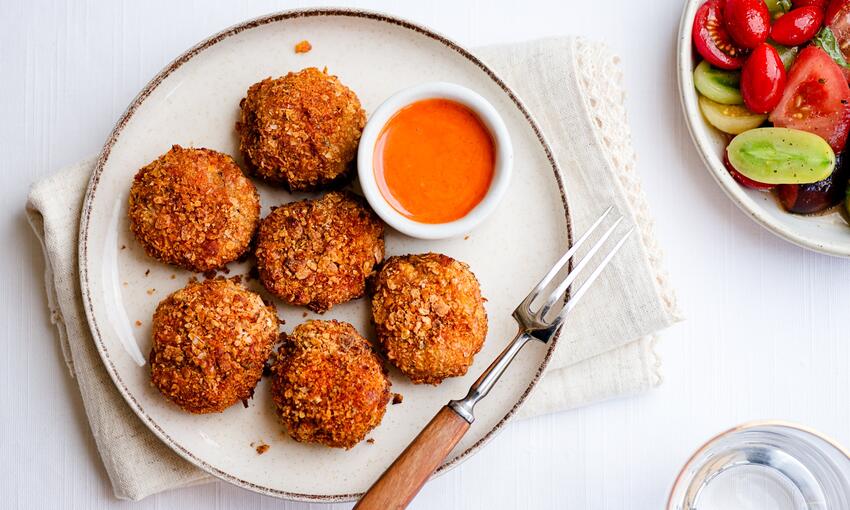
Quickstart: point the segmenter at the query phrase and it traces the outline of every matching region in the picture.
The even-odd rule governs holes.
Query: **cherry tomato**
[[[755,113],[768,113],[774,109],[782,97],[786,79],[785,68],[775,48],[764,42],[753,51],[743,66],[740,83],[742,96],[747,109]]]
[[[731,38],[726,30],[723,19],[723,4],[721,0],[708,0],[697,10],[692,31],[692,36],[697,52],[712,65],[722,69],[737,69],[741,67],[744,61],[743,52],[731,42]]]
[[[793,9],[775,21],[770,33],[770,36],[773,41],[786,46],[795,46],[800,45],[810,40],[818,31],[823,20],[823,13],[818,7],[811,6]]]
[[[791,3],[794,8],[804,7],[811,6],[819,8],[822,12],[826,7],[830,0],[792,0]]]
[[[779,103],[770,115],[769,120],[777,127],[784,127],[802,130],[819,135],[828,142],[836,154],[840,153],[844,147],[850,130],[850,90],[840,68],[825,51],[816,46],[809,45],[800,52],[788,75],[785,90]]]
[[[770,30],[770,13],[763,0],[727,0],[724,9],[725,26],[732,39],[739,47],[753,49],[766,41]]]
[[[838,44],[838,48],[847,60],[850,55],[850,1],[847,1],[833,14],[831,18],[824,18],[829,21],[827,24],[834,36]]]
[[[761,190],[766,190],[771,189],[776,185],[757,182],[745,176],[736,170],[729,160],[727,152],[724,149],[724,154],[723,161],[726,168],[732,177],[740,184],[746,187]]]
[[[825,24],[830,25],[834,22],[837,15],[846,15],[847,11],[850,6],[850,0],[831,0],[828,4],[826,9],[824,18]]]

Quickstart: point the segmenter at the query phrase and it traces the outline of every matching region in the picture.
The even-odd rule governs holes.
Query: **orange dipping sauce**
[[[427,99],[410,104],[393,115],[379,134],[375,147],[373,163],[377,185],[381,193],[397,212],[416,222],[434,224],[451,222],[462,218],[474,208],[487,194],[495,173],[495,144],[488,129],[471,109],[454,101],[443,99]]]

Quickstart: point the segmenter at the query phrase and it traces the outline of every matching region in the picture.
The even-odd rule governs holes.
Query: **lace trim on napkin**
[[[626,97],[622,84],[623,76],[619,57],[615,55],[603,44],[592,43],[577,37],[574,41],[576,73],[585,92],[583,96],[587,109],[598,129],[596,133],[604,147],[608,149],[605,155],[615,169],[622,187],[634,213],[642,241],[654,272],[657,289],[668,312],[675,319],[681,319],[676,297],[663,263],[664,255],[653,234],[654,224],[635,168],[637,159],[632,145],[630,128],[627,122]],[[598,76],[610,76],[614,79],[599,80]]]

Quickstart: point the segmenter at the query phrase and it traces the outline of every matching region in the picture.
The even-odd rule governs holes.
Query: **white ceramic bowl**
[[[358,151],[358,176],[364,195],[377,214],[389,225],[400,232],[412,237],[423,239],[443,239],[455,237],[468,233],[483,221],[493,212],[508,189],[513,163],[513,149],[508,131],[500,115],[488,101],[474,91],[456,84],[443,82],[430,82],[404,89],[396,93],[379,106],[370,117],[362,134]],[[375,177],[373,163],[374,147],[381,130],[396,112],[413,103],[426,99],[448,99],[464,105],[472,110],[480,119],[493,137],[496,152],[494,175],[488,191],[480,203],[462,218],[448,223],[430,224],[413,221],[396,211],[379,190]]]
[[[680,96],[688,128],[699,153],[713,177],[732,200],[754,220],[776,235],[802,247],[834,256],[850,257],[850,227],[838,212],[817,216],[794,215],[783,210],[771,193],[747,189],[738,184],[727,171],[722,160],[726,144],[725,136],[710,126],[701,114],[698,104],[698,95],[694,87],[693,70],[699,58],[694,49],[691,38],[692,24],[696,11],[705,0],[687,0],[679,27],[677,69]]]

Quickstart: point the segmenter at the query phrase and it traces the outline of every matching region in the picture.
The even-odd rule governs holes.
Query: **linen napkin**
[[[604,45],[571,38],[558,38],[480,49],[477,53],[513,88],[539,122],[562,169],[575,231],[581,233],[605,205],[614,205],[637,229],[636,242],[627,243],[571,316],[546,374],[518,415],[524,417],[563,410],[617,396],[636,394],[661,383],[660,362],[653,350],[656,333],[679,319],[675,299],[669,287],[636,171],[624,104],[619,61]],[[44,249],[46,262],[45,283],[52,323],[56,324],[64,357],[79,386],[91,429],[117,498],[137,500],[164,490],[206,482],[213,478],[176,455],[140,422],[123,400],[104,369],[88,329],[80,295],[77,261],[78,226],[83,197],[95,161],[91,160],[76,165],[32,186],[27,205],[28,218]]]

